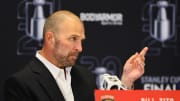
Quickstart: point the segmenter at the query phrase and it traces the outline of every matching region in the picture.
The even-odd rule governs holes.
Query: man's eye
[[[72,41],[76,41],[77,39],[77,37],[71,37],[70,40]]]

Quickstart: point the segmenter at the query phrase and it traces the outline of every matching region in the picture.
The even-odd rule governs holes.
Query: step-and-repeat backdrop
[[[42,33],[42,28],[47,16],[55,11],[63,9],[69,10],[77,14],[84,23],[86,31],[86,39],[83,44],[84,49],[76,64],[80,64],[88,68],[97,78],[97,85],[99,75],[103,73],[109,73],[113,75],[116,75],[120,78],[125,61],[134,53],[141,50],[143,47],[148,46],[149,50],[146,56],[145,74],[141,78],[136,81],[135,86],[136,89],[152,90],[175,90],[180,89],[180,10],[180,1],[176,0],[138,0],[134,1],[130,0],[15,0],[11,1],[1,1],[1,22],[0,26],[1,28],[1,59],[0,76],[1,80],[0,89],[1,93],[0,97],[2,98],[3,81],[11,74],[23,68],[23,67],[34,55],[36,51],[41,47]],[[35,13],[43,14],[40,16]]]

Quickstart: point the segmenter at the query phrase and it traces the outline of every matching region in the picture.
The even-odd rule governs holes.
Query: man
[[[91,73],[84,68],[75,65],[75,62],[79,54],[82,50],[82,42],[85,38],[85,32],[83,23],[80,21],[79,17],[69,11],[63,10],[62,11],[58,11],[54,13],[49,17],[47,19],[44,26],[43,35],[43,45],[41,50],[37,51],[36,55],[29,64],[27,64],[25,68],[12,76],[6,81],[5,86],[5,101],[94,101],[94,91],[96,87],[95,81]],[[144,63],[145,59],[144,57],[148,49],[146,46],[140,53],[136,53],[127,60],[125,64],[121,80],[126,87],[130,90],[135,80],[139,78],[144,72]]]

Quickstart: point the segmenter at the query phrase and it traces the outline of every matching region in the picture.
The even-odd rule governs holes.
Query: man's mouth
[[[76,60],[78,58],[79,54],[73,54],[69,57],[72,57],[73,60]]]

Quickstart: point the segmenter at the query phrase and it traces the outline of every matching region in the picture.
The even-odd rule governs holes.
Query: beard
[[[59,42],[56,42],[54,50],[53,54],[54,52],[54,56],[56,60],[58,66],[61,67],[66,67],[75,65],[77,59],[79,55],[79,52],[75,51],[72,51],[67,54],[67,53],[63,51],[63,52],[58,51],[61,49],[61,48],[59,44]]]
[[[76,61],[78,57],[79,53],[75,52],[73,52],[69,53],[67,56],[57,53],[55,53],[54,56],[57,62],[58,66],[66,67],[75,65]]]
[[[71,66],[75,65],[76,61],[78,57],[79,53],[75,52],[72,52],[70,53],[66,56],[60,56],[58,60],[60,61],[57,61],[63,65],[63,66],[68,67],[66,66]]]

